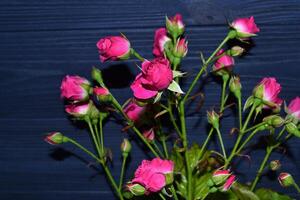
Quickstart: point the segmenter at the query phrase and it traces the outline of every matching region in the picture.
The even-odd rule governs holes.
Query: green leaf
[[[184,94],[184,93],[181,89],[177,82],[176,82],[173,80],[170,85],[169,84],[168,90],[182,94]]]
[[[237,183],[234,183],[234,184],[232,188],[233,193],[239,198],[237,199],[246,200],[260,200],[258,196],[255,194],[247,187]]]
[[[184,76],[186,73],[187,72],[184,72],[173,70],[173,78],[180,77]]]
[[[273,191],[269,189],[259,188],[261,189],[256,190],[255,192],[257,196],[258,196],[260,200],[291,200],[293,199],[286,195],[277,194],[279,193]]]

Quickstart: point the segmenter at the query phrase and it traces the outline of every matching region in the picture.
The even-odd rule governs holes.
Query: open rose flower
[[[134,82],[132,83],[131,88],[133,91],[135,97],[139,99],[148,99],[156,96],[158,92],[168,88],[173,79],[173,73],[170,67],[170,64],[168,60],[164,58],[157,58],[151,61],[145,60],[142,64],[142,73],[138,74]]]
[[[257,26],[254,21],[254,17],[252,16],[249,18],[239,18],[235,20],[231,23],[231,27],[235,29],[237,33],[237,36],[241,38],[245,38],[253,36],[261,30],[257,27]]]
[[[105,62],[107,60],[112,60],[127,59],[130,55],[130,42],[125,38],[121,36],[109,36],[99,40],[97,43],[97,47],[99,51],[100,57],[101,62]]]
[[[214,71],[222,69],[231,70],[234,64],[234,58],[231,56],[226,54],[224,50],[222,49],[215,55],[217,56],[221,56],[221,57],[217,59],[214,65],[213,69]]]
[[[87,100],[89,96],[88,91],[88,90],[90,86],[90,82],[86,79],[82,77],[78,76],[72,76],[69,75],[65,76],[61,84],[61,88],[60,86],[61,92],[61,97],[65,98],[69,100],[77,102],[79,101],[83,101]]]
[[[157,57],[163,57],[164,55],[164,51],[165,45],[168,41],[172,41],[171,40],[167,35],[167,31],[166,28],[160,28],[155,31],[154,41],[153,50],[153,54]]]
[[[126,114],[128,118],[134,122],[140,121],[139,120],[146,110],[146,106],[142,106],[138,105],[135,101],[131,101],[124,109],[124,113]]]
[[[263,78],[263,80],[258,84],[254,90],[254,96],[259,98],[263,100],[266,108],[280,107],[283,101],[283,100],[278,97],[279,94],[281,90],[281,86],[280,85],[276,80],[275,78],[271,77],[267,78]]]
[[[293,116],[295,119],[300,120],[300,97],[296,97],[296,98],[292,100],[288,106],[287,110],[289,114]]]
[[[168,184],[167,181],[166,175],[171,174],[172,174],[174,169],[174,165],[173,161],[167,160],[163,160],[159,158],[156,158],[150,161],[148,160],[143,160],[141,164],[138,168],[135,173],[134,180],[133,178],[132,183],[137,183],[145,187],[146,191],[148,194],[152,192],[158,192],[162,189]]]

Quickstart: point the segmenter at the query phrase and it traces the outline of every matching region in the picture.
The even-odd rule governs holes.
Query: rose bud
[[[50,133],[46,136],[44,140],[48,143],[52,145],[56,145],[68,142],[68,138],[64,136],[59,132],[53,132],[51,133]]]
[[[285,127],[288,133],[292,134],[297,137],[300,137],[300,132],[298,127],[292,122],[290,122],[286,124]]]
[[[226,53],[222,48],[216,55],[217,57],[220,56],[216,61],[213,67],[213,69],[214,71],[222,69],[228,69],[226,70],[231,71],[234,64],[234,60],[233,57],[230,56],[226,54]]]
[[[69,75],[65,76],[61,84],[61,88],[60,86],[61,92],[61,97],[62,97],[75,102],[84,101],[88,99],[89,98],[89,94],[90,82],[86,79],[82,77],[78,76],[72,76]]]
[[[281,168],[281,164],[279,160],[272,160],[269,165],[269,166],[272,171],[276,171],[280,169]]]
[[[296,97],[296,98],[292,100],[288,106],[287,111],[287,113],[291,115],[295,120],[297,123],[300,119],[300,97]]]
[[[78,118],[84,117],[88,115],[91,109],[91,104],[87,102],[87,103],[76,104],[66,105],[65,107],[65,111],[69,114],[75,117],[79,117]]]
[[[253,91],[253,95],[257,98],[263,100],[264,108],[269,108],[273,109],[276,108],[280,108],[281,104],[282,104],[283,100],[278,97],[279,94],[281,90],[281,87],[279,83],[277,83],[276,79],[272,77],[267,77],[269,78],[263,78],[263,80],[257,85]]]
[[[97,81],[102,87],[104,87],[104,83],[103,81],[102,74],[101,70],[100,70],[95,67],[93,67],[91,73],[91,77],[92,75],[93,80]]]
[[[182,17],[180,14],[176,14],[175,16],[170,18],[166,17],[166,26],[169,34],[172,35],[173,39],[175,40],[184,33],[185,29],[185,25],[183,24]]]
[[[168,88],[173,79],[173,73],[170,67],[170,64],[168,60],[164,58],[155,58],[155,59],[151,61],[145,60],[142,64],[142,73],[138,74],[134,82],[132,83],[131,88],[133,92],[135,97],[139,99],[149,99],[155,97],[158,93],[158,92]]]
[[[124,157],[127,157],[130,152],[132,148],[132,146],[129,140],[125,138],[124,138],[122,143],[121,144],[120,148],[122,153]]]
[[[132,101],[124,108],[124,112],[131,121],[136,122],[140,120],[141,116],[145,113],[146,109],[146,106],[142,106],[138,105],[135,101]]]
[[[291,174],[284,172],[283,172],[278,176],[278,180],[280,184],[282,187],[286,187],[293,186],[294,184],[294,180],[292,176],[291,175]]]
[[[209,123],[216,129],[220,128],[219,127],[219,115],[214,111],[207,111],[207,118]]]
[[[236,179],[235,175],[231,175],[226,181],[224,185],[222,186],[221,191],[225,192],[228,191],[235,182],[235,177]]]
[[[271,115],[266,117],[262,120],[265,122],[269,125],[273,127],[280,127],[284,124],[285,120],[281,117],[277,115]]]
[[[145,187],[147,193],[155,192],[159,192],[161,190],[168,184],[167,179],[172,180],[170,178],[166,178],[166,175],[170,175],[173,174],[174,166],[174,165],[173,161],[169,160],[163,160],[159,158],[156,158],[150,161],[148,160],[143,160],[141,164],[135,172],[135,175],[133,181],[132,179],[132,183],[137,183]]]
[[[239,56],[243,54],[245,50],[245,49],[239,46],[233,46],[232,48],[226,51],[227,54],[231,56]]]
[[[229,87],[230,91],[234,94],[235,97],[239,99],[240,97],[241,99],[241,90],[242,86],[240,82],[240,78],[237,76],[232,76],[229,83]]]
[[[97,43],[97,47],[99,51],[100,57],[101,62],[104,62],[108,60],[121,60],[128,59],[130,55],[130,43],[125,37],[121,36],[109,36],[99,40]]]
[[[212,180],[215,185],[220,185],[225,183],[227,179],[231,176],[231,174],[229,170],[217,170],[213,173],[212,178]]]
[[[150,129],[143,132],[143,136],[150,142],[152,142],[155,138],[155,133],[153,128]]]
[[[242,39],[247,38],[253,36],[255,36],[260,30],[257,26],[254,21],[254,17],[252,16],[249,18],[239,18],[235,20],[231,23],[231,26],[236,32],[237,37]]]
[[[155,31],[154,41],[153,50],[153,54],[157,57],[162,57],[164,56],[165,46],[167,43],[168,42],[172,40],[167,36],[167,32],[166,28],[160,28]]]
[[[185,38],[180,38],[182,39],[178,39],[175,46],[174,51],[174,56],[181,58],[185,57],[188,51],[188,46],[187,48],[188,43]]]
[[[98,100],[98,101],[103,102],[110,102],[112,99],[112,97],[108,89],[103,87],[97,87],[93,89],[93,92],[96,96]]]
[[[145,194],[146,192],[145,186],[144,188],[142,185],[135,183],[128,183],[126,186],[125,190],[127,190],[131,192],[134,196],[141,196]]]

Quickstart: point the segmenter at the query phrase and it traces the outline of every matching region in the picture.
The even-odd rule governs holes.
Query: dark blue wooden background
[[[300,0],[245,0],[241,1],[227,0],[133,0],[129,1],[117,0],[104,1],[98,0],[85,1],[81,0],[1,0],[0,5],[0,121],[1,128],[0,138],[0,200],[49,200],[114,199],[105,178],[87,164],[91,159],[69,144],[62,147],[66,150],[51,147],[42,141],[45,133],[54,130],[58,130],[77,139],[90,148],[88,133],[83,129],[79,129],[68,120],[64,112],[59,89],[61,79],[67,74],[78,74],[89,77],[91,67],[95,65],[103,69],[109,86],[118,99],[123,102],[132,95],[128,86],[137,72],[134,61],[101,64],[98,59],[98,55],[95,44],[99,38],[108,35],[126,34],[135,49],[148,59],[151,55],[154,29],[163,25],[165,15],[172,15],[178,12],[182,13],[187,27],[187,37],[189,41],[189,53],[182,67],[193,75],[199,68],[199,50],[208,55],[215,48],[217,43],[225,36],[227,30],[226,21],[237,17],[254,16],[261,31],[255,41],[255,46],[246,57],[237,60],[235,70],[242,78],[244,93],[248,95],[257,82],[264,76],[276,76],[283,87],[282,96],[288,101],[300,93]],[[189,116],[189,135],[192,140],[203,141],[205,137],[206,109],[218,104],[220,87],[216,82],[210,81],[204,88],[206,99],[204,109],[198,114]],[[114,153],[113,176],[118,177],[120,167],[119,144],[125,134],[120,132],[121,126],[112,122],[105,126],[105,140]],[[275,153],[273,157],[281,159],[283,163],[283,170],[291,172],[300,184],[299,139],[291,139],[288,148],[289,154],[284,155]],[[262,159],[261,150],[252,152],[252,164],[246,162],[239,168],[248,173],[248,178],[254,176],[259,163],[254,161]],[[135,168],[146,155],[134,144],[132,160],[128,167],[127,177],[131,176]],[[263,178],[262,185],[285,192],[297,198],[294,190],[281,188],[273,176]],[[229,129],[236,124],[233,117],[225,117],[223,127],[223,134],[229,147],[235,137],[229,135]],[[248,181],[244,174],[239,174],[239,180]]]

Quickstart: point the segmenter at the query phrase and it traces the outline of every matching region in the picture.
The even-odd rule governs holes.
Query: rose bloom
[[[237,32],[238,36],[243,37],[249,37],[256,34],[256,33],[260,31],[260,30],[257,26],[254,21],[254,17],[252,16],[249,18],[239,18],[235,20],[231,23],[231,27],[235,29]]]
[[[143,160],[141,164],[138,168],[135,173],[134,180],[133,178],[132,183],[136,183],[140,184],[146,188],[147,192],[148,193],[161,191],[160,190],[167,185],[165,175],[168,174],[173,173],[174,168],[174,164],[173,161],[167,160],[163,160],[159,158],[156,158],[150,161],[148,160]]]
[[[125,59],[129,57],[130,53],[130,42],[125,38],[121,36],[109,36],[99,40],[97,43],[97,47],[99,51],[100,57],[101,62],[105,62],[107,60],[112,60]]]
[[[65,98],[69,100],[76,101],[82,101],[87,100],[89,95],[87,89],[85,89],[84,85],[86,85],[86,88],[88,88],[90,85],[89,81],[86,79],[82,77],[78,76],[72,76],[68,75],[66,76],[65,76],[61,84],[61,88],[60,86],[61,92],[61,97]]]
[[[234,64],[234,59],[233,57],[228,55],[225,53],[224,55],[217,59],[214,65],[214,70],[218,70],[224,68],[229,69],[227,70],[231,70]],[[218,56],[222,55],[225,51],[222,49],[215,55]]]
[[[137,122],[141,117],[144,113],[146,109],[146,106],[139,106],[136,102],[132,101],[124,108],[124,113],[126,114],[128,118],[134,122]]]
[[[77,104],[66,105],[65,110],[67,113],[76,117],[82,117],[88,114],[90,109],[90,104],[88,101],[87,103]]]
[[[168,88],[173,79],[173,73],[170,67],[170,64],[168,60],[164,58],[157,58],[151,61],[145,60],[142,64],[142,73],[138,74],[134,82],[132,83],[131,88],[133,91],[135,97],[139,99],[148,99],[153,97],[157,95],[158,92]]]
[[[283,100],[278,97],[279,94],[281,90],[281,85],[278,83],[277,83],[276,79],[272,77],[267,77],[269,78],[263,78],[263,80],[258,84],[254,90],[254,95],[257,96],[261,96],[262,100],[266,101],[267,104],[269,102],[275,104],[275,106],[279,106],[282,104]],[[270,107],[271,106],[267,106],[266,108]]]
[[[163,57],[164,55],[164,48],[165,44],[169,41],[171,41],[171,39],[167,36],[167,32],[166,28],[160,28],[155,31],[155,32],[153,48],[153,54],[157,57]]]
[[[300,97],[296,97],[296,98],[292,100],[288,106],[288,110],[287,108],[289,114],[290,114],[295,118],[299,120],[300,120]]]

